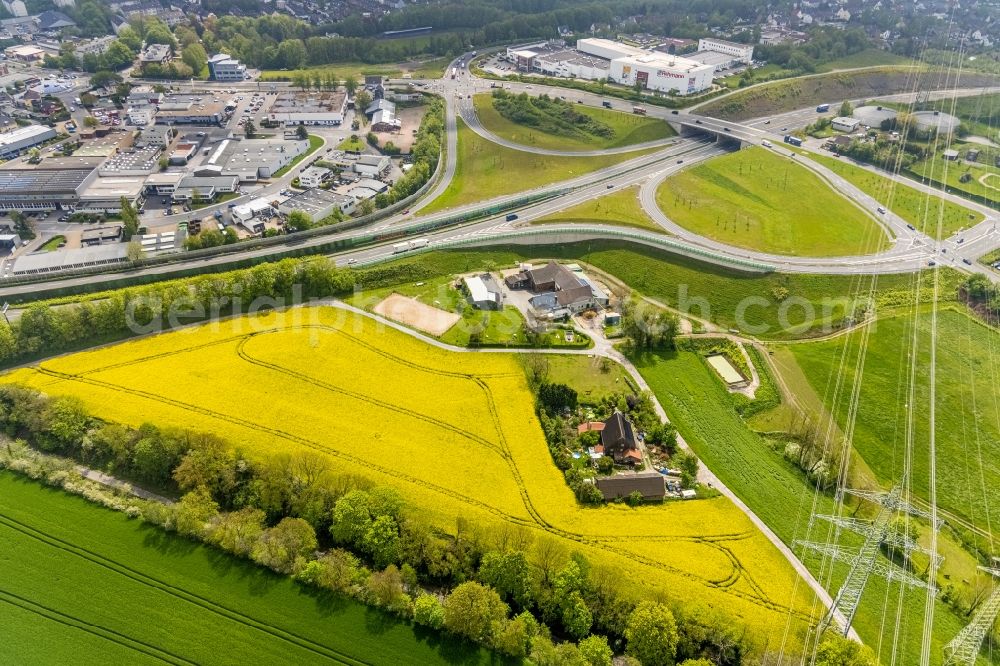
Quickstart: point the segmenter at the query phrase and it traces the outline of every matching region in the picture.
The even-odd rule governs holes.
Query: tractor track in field
[[[514,474],[525,507],[532,519],[515,516],[497,508],[444,487],[359,458],[298,435],[219,412],[137,389],[128,388],[80,375],[65,373],[40,367],[38,372],[60,379],[90,384],[113,391],[123,392],[190,411],[293,442],[391,477],[400,479],[481,509],[508,522],[545,531],[553,535],[613,553],[658,570],[666,570],[705,586],[738,596],[752,603],[776,612],[789,613],[806,621],[813,621],[811,615],[770,600],[753,579],[730,549],[711,541],[712,537],[677,536],[673,537],[650,537],[659,541],[698,543],[719,550],[733,565],[733,572],[723,580],[711,580],[615,545],[622,537],[590,535],[568,531],[553,525],[540,516],[527,493],[526,487],[512,459],[505,440],[501,454]],[[502,433],[492,394],[481,377],[513,377],[513,372],[479,376],[468,373],[457,373],[424,367],[382,351],[338,329],[323,325],[306,325],[295,328],[316,328],[342,335],[382,356],[423,372],[473,380],[485,389],[495,427]],[[269,369],[318,385],[323,383],[281,366],[274,366]],[[289,330],[277,328],[230,337],[226,341],[242,340],[264,334]],[[731,589],[741,578],[746,580],[753,593]],[[191,348],[153,355],[158,358],[185,352]],[[114,365],[119,367],[136,364],[138,359]],[[244,359],[265,367],[273,364]],[[204,346],[213,346],[221,341],[214,341]]]
[[[48,620],[92,635],[125,648],[145,655],[154,659],[175,666],[198,665],[192,661],[151,644],[138,640],[106,627],[88,622],[0,588],[0,603],[5,603]]]
[[[93,551],[38,529],[0,511],[0,524],[29,538],[84,560],[140,584],[160,591],[168,595],[241,625],[257,630],[324,658],[346,666],[368,666],[368,662],[362,661],[287,630],[249,616],[194,593],[178,587]]]

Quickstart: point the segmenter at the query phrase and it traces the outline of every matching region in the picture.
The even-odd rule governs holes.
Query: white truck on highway
[[[411,250],[426,247],[429,243],[429,239],[425,238],[421,238],[403,242],[392,245],[393,254],[403,253]]]

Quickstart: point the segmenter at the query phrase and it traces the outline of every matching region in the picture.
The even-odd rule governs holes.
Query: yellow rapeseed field
[[[547,450],[522,370],[513,354],[457,353],[433,347],[371,319],[328,307],[310,307],[210,324],[50,360],[0,377],[1,382],[21,383],[51,394],[79,396],[96,415],[135,426],[145,421],[217,433],[253,456],[305,448],[329,454],[335,469],[399,488],[421,514],[449,530],[460,515],[487,529],[501,522],[524,526],[582,551],[589,559],[613,566],[630,585],[680,601],[697,599],[743,620],[759,645],[778,645],[787,631],[799,638],[815,610],[813,595],[773,547],[738,509],[724,498],[630,508],[620,504],[588,509],[578,505]]]

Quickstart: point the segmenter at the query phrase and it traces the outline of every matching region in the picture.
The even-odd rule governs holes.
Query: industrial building
[[[145,190],[145,176],[121,176],[119,177],[97,177],[90,182],[80,194],[76,208],[77,212],[116,214],[121,212],[121,200],[123,196],[129,203],[137,208],[141,206],[143,194]]]
[[[749,64],[753,58],[754,45],[745,44],[710,38],[703,38],[699,40],[698,47],[698,52],[715,52],[732,56],[733,60],[733,64]]]
[[[4,55],[9,59],[21,62],[29,63],[42,61],[46,55],[46,51],[34,45],[22,44],[9,47],[4,50]]]
[[[305,192],[299,193],[279,204],[278,211],[287,216],[294,210],[305,212],[313,222],[332,216],[338,209],[344,217],[351,215],[355,210],[357,201],[354,197],[335,193],[321,189],[312,189]]]
[[[170,46],[166,44],[150,44],[145,47],[140,54],[139,59],[141,65],[155,64],[164,65],[168,63],[172,57],[172,52]]]
[[[289,92],[279,94],[270,107],[269,120],[273,123],[283,123],[287,125],[319,125],[338,126],[343,123],[347,100],[345,91],[329,91],[327,92]]]
[[[521,71],[532,71],[551,76],[572,77],[593,80],[604,79],[630,86],[639,83],[643,89],[682,94],[696,93],[709,88],[717,67],[731,62],[731,57],[714,53],[705,57],[709,64],[682,57],[644,49],[607,39],[585,38],[578,41],[575,49],[569,49],[557,41],[509,48],[507,56]]]
[[[704,64],[678,56],[659,53],[648,53],[638,56],[627,56],[612,60],[609,80],[628,86],[638,85],[643,89],[664,92],[673,91],[678,94],[692,94],[708,89],[712,84],[712,80],[715,70],[714,66]]]
[[[201,125],[219,125],[225,120],[226,116],[223,102],[203,101],[197,103],[189,98],[175,96],[162,100],[156,113],[156,123],[163,125],[190,124]]]
[[[317,188],[321,185],[331,172],[330,170],[322,167],[311,166],[303,170],[299,176],[299,183],[302,188],[310,189]]]
[[[0,159],[8,159],[18,155],[23,151],[56,137],[56,133],[53,128],[37,125],[28,125],[0,135]]]
[[[391,163],[389,157],[382,155],[361,155],[352,167],[353,171],[365,177],[372,178],[378,178],[388,171]]]
[[[226,174],[236,174],[241,182],[255,182],[259,179],[270,178],[276,172],[291,163],[296,157],[308,151],[309,144],[307,140],[270,139],[226,139],[221,142],[207,162],[208,165],[220,167]]]
[[[270,218],[274,213],[274,209],[268,200],[260,198],[255,198],[245,204],[236,206],[232,209],[232,217],[234,221],[252,233],[256,234],[263,233],[266,219]]]
[[[219,166],[206,166],[195,170],[178,181],[173,191],[173,199],[177,201],[187,201],[197,199],[204,201],[210,201],[220,194],[235,192],[239,185],[239,176],[235,174],[224,174]],[[165,183],[156,187],[169,187]],[[152,177],[146,181],[148,187]]]
[[[247,78],[246,67],[237,60],[224,53],[220,53],[210,57],[207,62],[209,71],[209,79],[216,81],[243,81]]]
[[[80,195],[97,175],[93,166],[77,168],[0,168],[0,210],[43,211],[72,208],[76,206],[80,199]]]

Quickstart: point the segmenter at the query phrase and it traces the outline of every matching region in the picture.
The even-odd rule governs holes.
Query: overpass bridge
[[[679,134],[683,137],[708,136],[722,146],[738,149],[759,143],[766,136],[765,132],[742,124],[725,121],[705,116],[689,116],[689,117],[672,121],[679,127]]]

